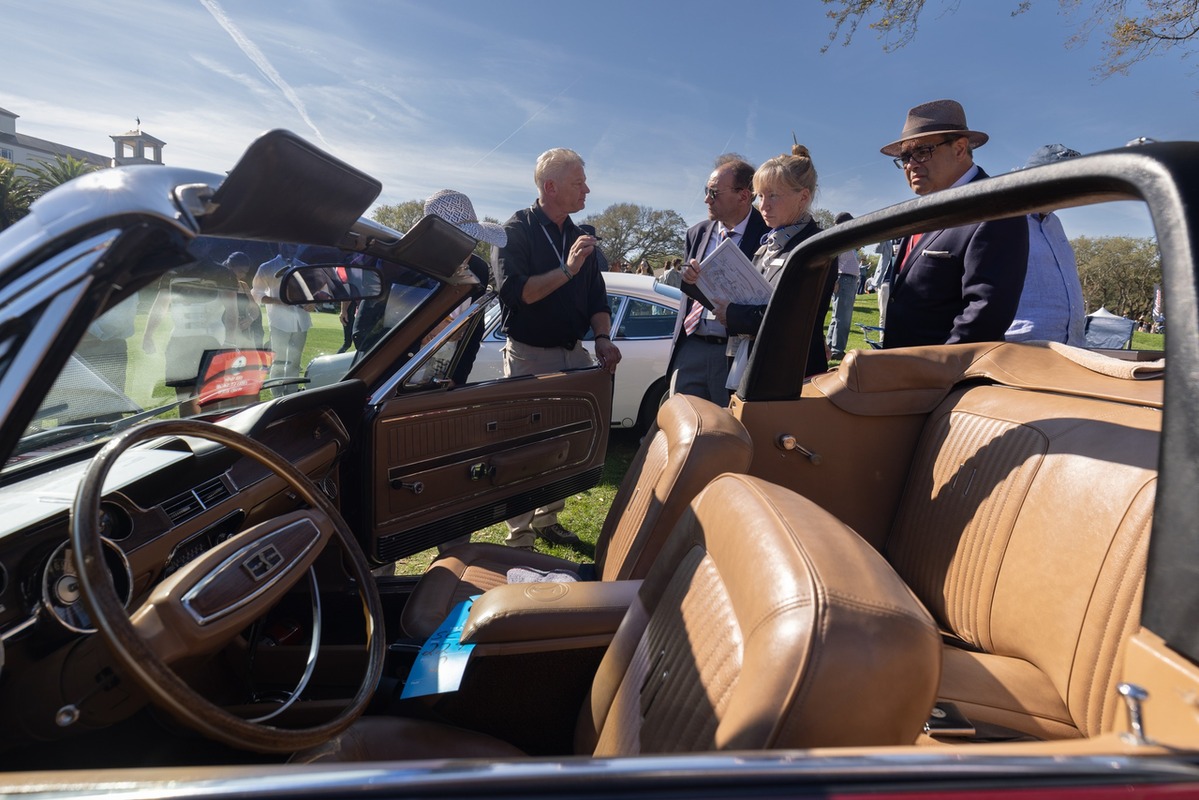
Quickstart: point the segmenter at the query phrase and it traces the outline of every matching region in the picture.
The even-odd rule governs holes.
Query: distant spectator
[[[255,268],[249,256],[241,251],[234,251],[224,260],[223,265],[230,271],[237,282],[236,305],[236,313],[233,318],[223,320],[231,343],[239,347],[258,348],[263,347],[265,334],[261,310],[252,295],[251,284],[253,280]]]
[[[830,357],[834,360],[843,360],[852,322],[852,317],[859,280],[859,260],[856,250],[848,250],[839,254],[837,262],[838,275],[836,281],[833,285],[832,314],[826,337]],[[839,225],[854,218],[847,212],[839,212],[834,219],[834,224]]]
[[[659,279],[661,283],[675,287],[679,287],[681,283],[681,259],[676,258],[668,260],[663,272]]]
[[[275,396],[283,396],[298,391],[299,382],[293,380],[300,376],[302,354],[312,322],[310,311],[304,307],[285,304],[279,299],[280,279],[288,267],[307,263],[287,245],[281,245],[279,254],[272,259],[260,265],[254,277],[251,291],[255,300],[266,307],[271,349],[275,354],[270,373],[271,381],[282,381],[272,391]]]

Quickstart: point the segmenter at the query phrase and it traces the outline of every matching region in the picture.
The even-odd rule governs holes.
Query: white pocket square
[[[950,251],[932,250],[923,250],[922,255],[934,258],[947,258],[951,257]]]

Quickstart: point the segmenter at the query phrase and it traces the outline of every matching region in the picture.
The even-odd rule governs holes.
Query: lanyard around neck
[[[543,232],[558,258],[560,268],[565,266],[566,262],[563,254],[566,250],[566,232],[564,227],[562,233],[562,245],[561,249],[555,244],[543,223],[542,228]]]

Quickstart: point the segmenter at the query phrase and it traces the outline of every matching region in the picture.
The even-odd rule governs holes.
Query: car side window
[[[417,357],[421,360],[401,385],[401,391],[408,392],[440,388],[448,388],[502,378],[502,336],[499,342],[484,342],[484,332],[493,325],[498,326],[498,298],[493,296],[480,304],[458,309],[424,339],[424,344],[429,345],[444,334],[445,338],[434,348]]]
[[[639,299],[629,298],[626,304],[616,334],[617,338],[626,339],[643,339],[672,337],[677,311],[666,306]]]
[[[614,338],[620,335],[618,330],[622,311],[626,304],[628,298],[622,295],[613,294],[609,293],[607,297],[608,304],[611,312],[612,329],[612,335]],[[594,340],[594,331],[589,329],[583,339],[589,342]]]

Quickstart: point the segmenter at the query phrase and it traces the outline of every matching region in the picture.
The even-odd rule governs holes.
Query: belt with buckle
[[[722,337],[698,334],[690,334],[690,337],[714,345],[725,345],[728,341],[727,337]]]

